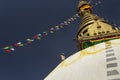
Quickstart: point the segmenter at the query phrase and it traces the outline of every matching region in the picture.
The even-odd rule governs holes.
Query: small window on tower
[[[106,32],[101,32],[104,33]]]
[[[95,32],[94,35],[97,35]]]
[[[102,27],[101,26],[97,26],[98,29]]]
[[[85,34],[88,30],[87,28],[84,32],[83,30],[83,34]]]
[[[90,36],[88,32],[87,36]]]
[[[107,31],[108,34],[110,31]]]
[[[101,34],[101,32],[98,32],[98,34]]]

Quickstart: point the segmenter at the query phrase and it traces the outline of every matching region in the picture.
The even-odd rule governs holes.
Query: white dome
[[[120,52],[119,54],[120,50],[120,39],[115,39],[117,40],[112,40],[107,42],[101,43],[85,49],[76,53],[69,57],[58,65],[44,80],[120,80]]]

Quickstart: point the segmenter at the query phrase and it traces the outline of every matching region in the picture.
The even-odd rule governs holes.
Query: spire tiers
[[[87,1],[83,0],[81,0],[78,5],[77,10],[82,19],[81,18],[80,27],[78,30],[77,36],[76,39],[78,43],[78,46],[80,50],[86,48],[85,46],[86,44],[86,41],[90,43],[86,45],[91,46],[90,45],[90,44],[94,45],[91,43],[92,39],[96,38],[97,39],[101,37],[103,38],[107,35],[108,37],[108,35],[110,36],[111,34],[115,34],[116,37],[116,33],[119,33],[120,31],[119,29],[114,28],[106,21],[102,18],[96,15],[92,14],[92,7]]]

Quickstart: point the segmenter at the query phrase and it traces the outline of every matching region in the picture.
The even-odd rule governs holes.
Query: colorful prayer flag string
[[[31,44],[35,41],[37,40],[41,40],[42,38],[47,36],[48,34],[49,36],[49,32],[51,34],[55,33],[55,32],[60,30],[60,29],[64,28],[64,26],[68,25],[72,22],[76,20],[76,19],[80,17],[78,16],[80,15],[76,14],[74,16],[68,19],[62,23],[59,24],[59,25],[52,27],[47,31],[45,31],[41,33],[37,34],[30,38],[26,39],[27,40],[20,42],[12,44],[14,45],[3,47],[5,48],[0,49],[0,54],[9,53],[13,52],[13,50],[14,52],[16,48],[26,46]]]

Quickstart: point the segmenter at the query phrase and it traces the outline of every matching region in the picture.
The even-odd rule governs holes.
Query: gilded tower
[[[111,40],[110,38],[111,36],[113,40],[114,39],[113,37],[117,36],[117,32],[119,35],[119,29],[117,27],[113,27],[106,21],[102,18],[92,13],[92,7],[87,1],[84,0],[80,1],[78,5],[77,10],[82,19],[81,18],[80,27],[78,30],[77,36],[76,39],[78,43],[78,46],[79,50],[83,49],[96,44],[102,42],[106,41]],[[112,37],[111,35],[112,33]]]

